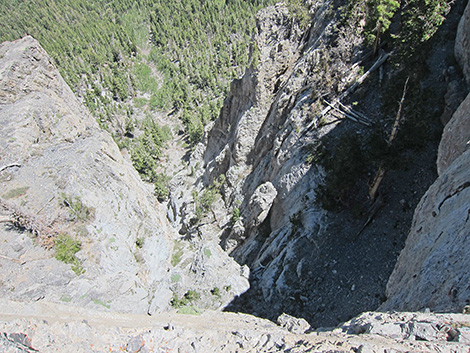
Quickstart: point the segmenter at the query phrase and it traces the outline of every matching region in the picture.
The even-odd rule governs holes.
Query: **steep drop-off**
[[[441,312],[448,311],[459,312],[470,303],[469,252],[470,244],[470,93],[459,107],[445,127],[439,148],[437,163],[439,177],[427,191],[415,211],[413,222],[405,247],[387,284],[387,301],[381,308],[385,310],[421,310],[425,308]],[[456,59],[461,64],[467,82],[470,82],[470,73],[468,69],[470,51],[469,32],[470,5],[468,4],[458,27],[456,46]]]
[[[463,2],[456,4],[447,21],[425,50],[426,69],[412,75],[403,65],[401,70],[386,62],[376,71],[368,72],[376,61],[389,54],[392,60],[399,60],[390,48],[374,58],[364,45],[360,28],[367,22],[364,18],[352,16],[346,24],[332,9],[340,5],[327,2],[308,2],[312,20],[309,28],[303,30],[282,3],[259,12],[252,56],[257,58],[242,78],[233,82],[218,119],[207,129],[204,143],[197,146],[190,159],[188,168],[173,179],[169,211],[170,219],[189,240],[202,245],[207,238],[220,239],[220,244],[239,263],[250,268],[250,290],[231,303],[227,310],[243,311],[274,319],[283,312],[305,318],[315,326],[335,325],[363,311],[375,309],[386,299],[385,286],[408,234],[413,212],[421,197],[436,178],[435,161],[437,150],[438,117],[444,110],[444,97],[447,87],[439,81],[446,72],[454,72],[452,53],[443,58],[442,51],[453,50],[453,26],[457,25]],[[398,133],[398,147],[390,153],[396,155],[395,166],[388,169],[376,202],[367,201],[367,187],[371,185],[379,166],[363,162],[370,154],[384,153],[367,145],[377,129],[390,133],[399,104],[390,100],[403,90],[407,75],[412,77],[405,100],[404,115],[412,116],[419,105],[417,130],[412,130],[412,117]],[[327,211],[320,200],[320,190],[329,176],[321,146],[340,155],[335,161],[357,165],[359,178],[352,185],[349,198],[342,198],[341,210]],[[211,190],[215,196],[205,213],[201,212],[201,199],[206,190]],[[360,140],[357,154],[352,154],[353,147],[344,143],[345,137]],[[348,174],[335,175],[339,187],[351,181]],[[350,109],[364,113],[353,119],[345,117]],[[446,108],[451,115],[460,102],[457,94],[455,104]],[[339,109],[329,107],[330,103],[336,104]],[[455,76],[461,82],[457,69]]]
[[[200,313],[202,308],[242,311],[275,320],[282,312],[305,318],[315,327],[336,325],[370,309],[397,310],[468,311],[469,187],[468,115],[469,97],[461,105],[455,87],[468,93],[458,68],[453,66],[454,32],[465,4],[459,0],[426,50],[426,68],[412,75],[405,90],[406,67],[400,71],[385,60],[376,71],[368,72],[380,58],[397,59],[386,45],[376,58],[367,51],[357,26],[365,25],[364,18],[352,16],[346,24],[334,10],[337,3],[308,1],[312,24],[304,28],[283,3],[260,11],[250,67],[242,78],[234,81],[217,121],[207,127],[203,142],[193,150],[188,163],[171,181],[171,193],[167,208],[157,203],[130,163],[128,158],[80,105],[37,42],[30,37],[0,46],[0,149],[2,273],[0,288],[2,297],[0,345],[20,353],[36,347],[70,347],[84,351],[109,349],[139,351],[142,347],[205,350],[215,346],[228,351],[261,350],[277,351],[330,350],[341,344],[345,351],[423,350],[465,351],[470,340],[467,317],[426,314],[364,314],[332,332],[298,336],[249,316],[210,312],[190,319],[191,328],[179,316],[163,315],[151,324],[140,316],[92,313],[83,309],[72,315],[73,305],[95,309],[155,314],[173,306],[182,312]],[[378,129],[391,130],[399,104],[390,100],[392,90],[406,102],[403,112],[409,118],[417,108],[422,117],[419,127],[426,134],[435,135],[442,111],[450,117],[440,144],[436,174],[437,139],[425,138],[405,120],[397,135],[411,131],[412,141],[422,148],[407,148],[403,140],[395,151],[402,160],[398,166],[385,160],[379,165],[388,168],[375,203],[367,200],[367,192],[379,166],[367,160],[372,138]],[[347,193],[332,198],[341,206],[334,209],[325,204],[325,189],[334,163],[360,166],[358,176]],[[468,5],[458,27],[455,53],[465,76],[468,53]],[[278,320],[284,328],[303,333],[308,326],[304,321],[284,316]],[[57,316],[70,315],[70,325],[46,311],[55,308]],[[125,331],[102,329],[116,320]],[[335,180],[351,182],[342,168]],[[371,335],[350,338],[343,333]],[[30,344],[25,333],[37,340]]]

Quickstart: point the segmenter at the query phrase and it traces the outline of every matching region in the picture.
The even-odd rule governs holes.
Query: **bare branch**
[[[15,167],[21,167],[22,165],[18,163],[14,163],[0,167],[0,172],[1,172],[8,168]]]

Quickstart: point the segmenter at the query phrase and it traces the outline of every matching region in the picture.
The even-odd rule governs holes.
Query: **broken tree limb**
[[[323,100],[327,105],[328,106],[332,107],[330,108],[338,112],[342,115],[356,122],[360,122],[357,119],[350,115],[349,115],[337,107],[333,106],[332,104],[325,100]]]
[[[355,90],[368,76],[385,62],[392,53],[382,53],[372,67],[365,73],[353,84],[337,98],[330,104],[334,106],[343,99]],[[303,132],[309,131],[312,127],[317,126],[316,122],[323,116],[329,112],[333,108],[330,106],[326,106],[320,113],[315,116]],[[354,64],[351,69],[352,69],[365,59],[364,59],[357,63]],[[372,52],[366,56],[369,57],[372,53]],[[311,86],[307,87],[310,88]]]
[[[358,80],[339,96],[336,100],[330,104],[334,106],[343,99],[355,90],[358,86],[364,82],[364,81],[368,76],[385,62],[391,54],[392,53],[382,53],[375,63],[372,66],[368,71],[361,76]],[[329,106],[328,106],[318,114],[322,116],[325,115],[329,110],[333,109]]]
[[[16,262],[17,263],[21,265],[22,265],[26,262],[18,259],[17,259],[9,257],[2,255],[0,255],[0,258],[10,261]]]
[[[36,216],[37,215],[45,208],[48,203],[52,201],[55,197],[56,196],[52,196],[40,209],[36,212]]]
[[[385,170],[381,165],[369,189],[369,197],[371,201],[375,201],[377,193],[378,193],[378,189],[381,183],[385,176]]]
[[[388,142],[388,146],[391,146],[398,132],[398,129],[402,119],[402,112],[406,94],[407,92],[407,88],[409,77],[408,77],[405,82],[402,96],[392,129],[389,138]],[[385,169],[383,168],[383,164],[381,164],[377,173],[369,189],[369,197],[372,202],[374,202],[376,198],[378,191],[379,187],[385,176]]]
[[[358,114],[351,109],[341,104],[340,103],[341,106],[344,110],[332,105],[332,104],[325,100],[323,100],[325,104],[326,104],[331,107],[331,109],[338,112],[343,116],[355,122],[368,126],[372,126],[371,122],[366,121]]]
[[[347,112],[354,116],[358,119],[363,121],[363,123],[369,126],[372,126],[372,120],[370,119],[362,113],[356,111],[350,107],[344,105],[340,102],[338,102],[338,105]]]
[[[374,202],[370,208],[368,212],[369,215],[368,218],[361,228],[357,234],[356,233],[355,239],[357,239],[364,230],[372,221],[375,216],[382,207],[383,207],[384,203],[383,198],[379,195]]]
[[[1,172],[8,168],[15,167],[21,167],[21,164],[17,163],[14,163],[0,167],[0,172]]]
[[[409,76],[405,82],[402,97],[400,101],[399,107],[392,130],[392,131],[389,138],[388,144],[391,145],[397,134],[399,126],[401,122],[403,106],[405,98],[407,91],[407,85],[409,80]]]

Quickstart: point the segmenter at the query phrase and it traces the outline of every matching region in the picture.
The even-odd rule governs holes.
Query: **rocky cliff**
[[[384,112],[391,95],[403,90],[404,79],[397,90],[400,75],[390,64],[374,64],[391,53],[385,51],[375,59],[364,48],[360,33],[366,22],[362,16],[350,17],[347,23],[336,17],[329,2],[308,2],[313,26],[303,29],[283,3],[259,11],[257,29],[252,50],[252,65],[240,79],[233,82],[218,119],[206,129],[205,141],[195,148],[187,168],[173,179],[168,216],[183,235],[202,245],[207,238],[220,240],[220,245],[240,264],[250,268],[250,290],[232,302],[226,310],[243,311],[274,319],[283,312],[306,318],[315,326],[334,325],[364,311],[377,308],[386,298],[385,286],[408,234],[414,210],[421,197],[436,178],[435,165],[437,143],[412,134],[435,134],[433,127],[426,131],[421,127],[408,133],[409,144],[426,146],[404,154],[399,146],[391,154],[400,154],[401,167],[389,170],[382,184],[380,198],[372,204],[365,195],[377,171],[364,164],[359,172],[363,183],[352,182],[350,199],[341,200],[342,211],[327,211],[320,201],[320,192],[329,176],[322,158],[322,146],[326,145],[330,152],[337,146],[339,164],[361,165],[361,150],[340,144],[347,138],[363,141],[363,149],[371,135],[382,128],[392,130],[393,121]],[[411,103],[405,115],[412,115],[417,106],[427,106],[418,113],[427,116],[442,112],[445,107],[440,103],[447,87],[439,82],[443,72],[454,72],[452,59],[442,57],[442,41],[437,40],[426,59],[429,70],[412,83]],[[204,215],[201,211],[202,198],[207,195],[205,190],[213,190],[214,198]],[[338,189],[350,181],[345,168],[335,176]],[[452,25],[458,22],[459,14],[455,13],[441,36],[454,37]],[[454,95],[456,102],[445,109],[449,115],[460,104],[460,95]],[[421,96],[431,91],[435,95],[424,104]],[[447,41],[444,49],[453,51],[453,41]],[[429,119],[429,126],[436,126],[438,121]],[[330,108],[340,100],[342,107]],[[394,101],[393,114],[399,109]]]
[[[405,247],[400,256],[387,285],[387,301],[381,308],[385,310],[418,310],[429,308],[434,311],[460,311],[470,303],[469,269],[470,228],[470,99],[470,93],[459,107],[445,127],[439,149],[437,164],[439,176],[423,197],[415,211],[413,222]],[[468,67],[470,55],[469,28],[470,4],[466,8],[459,25],[456,43],[456,56],[469,83],[470,81]]]
[[[2,269],[0,292],[2,297],[25,301],[45,300],[72,303],[76,305],[143,313],[167,308],[171,296],[166,269],[169,265],[171,228],[164,217],[157,212],[159,206],[130,163],[121,153],[108,133],[102,131],[74,95],[37,41],[30,36],[17,41],[3,43],[0,48],[0,146],[2,218],[0,233],[2,248],[0,260]],[[81,250],[74,255],[69,252],[68,265],[54,258],[57,240],[61,236],[65,243],[81,242]]]
[[[355,137],[364,144],[377,133],[373,126],[392,127],[394,119],[383,115],[392,90],[407,93],[394,67],[385,61],[392,54],[386,50],[376,57],[365,51],[359,29],[366,19],[352,16],[346,24],[333,10],[338,3],[306,1],[313,22],[304,28],[284,3],[260,11],[249,67],[244,76],[233,82],[218,119],[206,128],[204,141],[193,150],[188,163],[171,180],[171,194],[167,207],[157,203],[126,157],[77,100],[38,43],[30,37],[0,46],[0,144],[1,220],[0,345],[7,353],[56,350],[144,352],[162,348],[186,351],[304,351],[468,351],[470,335],[467,315],[440,315],[429,313],[366,313],[333,330],[321,329],[305,335],[309,323],[282,313],[306,318],[314,328],[337,325],[366,310],[395,310],[468,311],[469,174],[469,95],[453,113],[459,94],[446,109],[452,117],[445,128],[438,152],[436,140],[425,139],[421,150],[406,151],[402,167],[388,170],[375,203],[364,198],[378,168],[364,167],[347,197],[339,197],[343,210],[331,210],[318,200],[329,176],[328,163],[319,161],[336,150],[341,164],[358,164],[362,146],[344,145],[344,137]],[[427,63],[431,70],[408,88],[412,108],[418,109],[426,92],[435,91],[422,114],[443,112],[445,88],[457,87],[450,82],[463,82],[451,56],[443,60],[441,42],[432,43]],[[467,81],[469,8],[468,4],[458,27],[455,53]],[[201,314],[201,309],[222,309],[246,312],[278,321],[279,325],[247,315],[207,311],[200,316],[160,314],[171,305],[181,312]],[[447,38],[445,48],[453,46],[453,28],[451,23],[440,38]],[[153,317],[100,312],[96,310],[150,313]],[[349,180],[343,169],[338,182]],[[451,76],[447,86],[437,80]],[[435,172],[435,154],[439,176]]]

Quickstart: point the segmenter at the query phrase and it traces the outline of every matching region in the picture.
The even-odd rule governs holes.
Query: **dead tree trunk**
[[[400,101],[399,107],[389,138],[388,142],[388,146],[391,146],[398,132],[399,127],[402,119],[402,112],[406,94],[407,90],[407,86],[409,79],[408,77],[404,86],[402,97]],[[374,202],[377,196],[378,191],[379,187],[385,176],[385,170],[382,163],[369,189],[369,197],[372,203]]]

